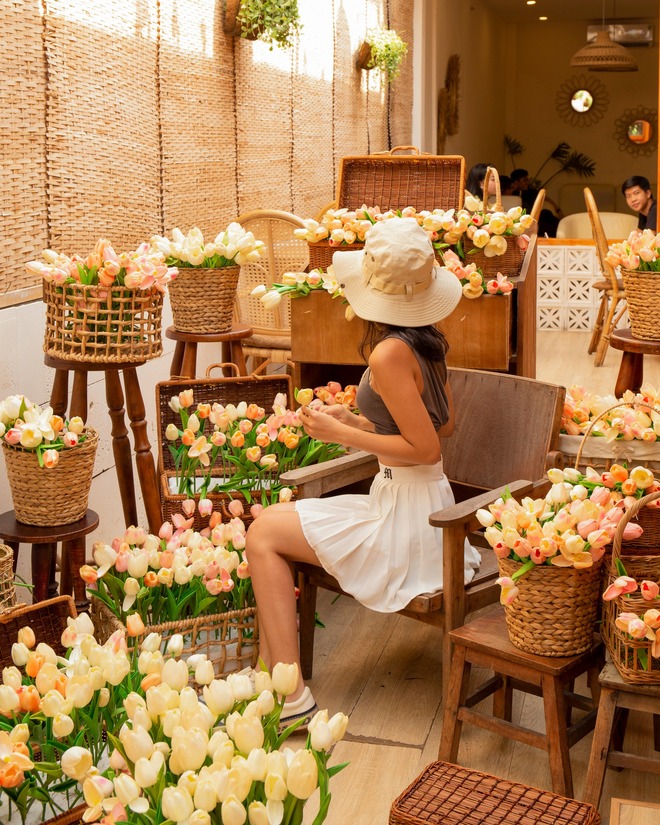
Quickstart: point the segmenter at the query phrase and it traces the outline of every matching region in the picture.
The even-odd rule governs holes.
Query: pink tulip
[[[158,534],[160,538],[166,541],[169,541],[173,534],[173,526],[171,522],[164,522],[161,526]]]
[[[182,502],[182,510],[187,519],[194,515],[195,509],[195,501],[191,499],[187,499]]]
[[[209,521],[209,528],[212,530],[219,525],[222,521],[222,515],[220,511],[214,511],[211,515]]]
[[[591,494],[590,499],[596,503],[602,506],[608,506],[610,499],[610,493],[607,487],[596,487]]]
[[[117,572],[126,572],[128,569],[128,565],[130,557],[128,551],[122,550],[118,552],[114,565]]]
[[[98,579],[97,573],[95,569],[89,565],[83,565],[79,571],[81,577],[85,583],[90,584],[94,584]]]
[[[236,571],[239,579],[246,579],[250,577],[250,572],[249,565],[247,561],[242,561],[238,566]]]
[[[530,541],[525,538],[521,538],[514,543],[513,549],[516,554],[517,555],[522,558],[528,558],[530,555],[533,549]]]
[[[218,574],[219,570],[219,564],[215,561],[211,561],[206,567],[204,571],[204,577],[210,580],[216,578]]]
[[[540,565],[545,563],[546,557],[540,547],[534,547],[530,554],[530,560],[534,562],[535,564]]]
[[[654,609],[650,609],[645,612],[642,618],[646,625],[652,629],[656,629],[660,628],[660,610]]]
[[[625,527],[623,531],[622,536],[623,540],[633,540],[639,538],[643,532],[643,528],[638,524],[632,522],[628,522]]]
[[[20,442],[21,434],[20,429],[16,428],[11,428],[6,432],[4,437],[6,442],[11,445],[16,445]]]
[[[243,533],[237,532],[232,536],[232,542],[234,549],[239,550],[244,550],[246,543],[246,538]]]
[[[212,579],[206,582],[206,588],[209,593],[214,596],[219,595],[222,591],[222,584],[220,580],[216,578],[217,579]]]
[[[220,571],[221,581],[221,588],[223,592],[229,592],[234,589],[235,583],[228,572],[223,567]]]
[[[646,580],[641,583],[640,588],[640,592],[643,598],[648,601],[652,601],[659,597],[658,596],[660,589],[658,583],[653,582]]]
[[[642,639],[646,637],[648,629],[644,621],[636,617],[636,618],[628,623],[627,633],[635,639]]]
[[[257,503],[251,505],[250,509],[250,513],[254,519],[260,515],[264,508],[262,504]]]
[[[244,507],[242,501],[237,499],[233,499],[229,504],[227,509],[232,516],[237,517],[243,515],[244,511]]]
[[[211,531],[210,527],[205,527],[207,528],[204,528],[200,531],[200,535],[204,537],[205,538],[210,538],[211,532]]]
[[[202,517],[209,517],[213,510],[213,501],[207,498],[202,499],[200,498],[198,506],[199,512]]]
[[[177,530],[181,529],[182,530],[188,529],[192,527],[194,522],[194,518],[185,519],[181,514],[175,513],[172,517],[172,521],[174,526]]]
[[[608,601],[616,598],[621,595],[631,593],[637,590],[637,584],[634,578],[626,576],[621,576],[616,579],[606,590],[603,595],[603,599]]]
[[[587,541],[592,549],[597,549],[602,547],[613,539],[609,530],[605,529],[598,529],[591,532],[587,535]]]
[[[512,603],[519,594],[519,588],[516,586],[514,581],[509,577],[500,577],[495,582],[501,586],[500,602],[504,605],[508,605]]]
[[[592,532],[598,529],[598,524],[595,520],[592,519],[579,522],[577,526],[577,532],[583,539],[587,539],[588,535]]]

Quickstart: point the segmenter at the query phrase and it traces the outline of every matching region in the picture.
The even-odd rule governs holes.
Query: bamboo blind
[[[98,237],[108,237],[118,250],[128,248],[154,233],[198,225],[206,235],[213,235],[239,214],[255,208],[279,208],[307,217],[334,198],[339,159],[344,155],[368,153],[411,142],[412,35],[408,0],[357,0],[349,5],[337,0],[298,0],[304,29],[291,51],[269,50],[262,44],[232,38],[222,31],[225,0],[10,0],[0,5],[4,47],[0,56],[0,170],[0,294],[38,284],[23,266],[48,246],[70,254],[89,252]],[[376,74],[356,70],[354,57],[367,29],[380,24],[398,29],[410,47],[403,71],[391,90]]]

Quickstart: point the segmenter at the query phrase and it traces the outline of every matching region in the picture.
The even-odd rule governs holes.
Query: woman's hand
[[[321,411],[314,410],[307,406],[303,406],[297,411],[306,433],[311,437],[326,442],[342,443],[342,433],[345,433],[347,424],[343,423],[344,416],[340,409],[350,416],[352,413],[339,405],[333,405]],[[336,412],[330,411],[339,410]]]

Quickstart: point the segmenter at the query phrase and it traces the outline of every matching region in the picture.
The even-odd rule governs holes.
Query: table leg
[[[57,544],[53,542],[47,543],[33,544],[31,553],[33,596],[33,604],[43,601],[51,595],[56,595],[56,587],[53,589],[54,577],[52,581],[51,573],[54,572],[55,557]]]
[[[181,374],[188,378],[196,378],[197,343],[189,341],[185,343],[185,348],[183,356],[183,361],[181,369]]]
[[[70,417],[79,416],[86,422],[88,411],[87,384],[87,373],[83,371],[74,369],[74,374],[72,394],[69,413]]]
[[[106,370],[105,375],[107,404],[112,423],[113,452],[125,523],[127,527],[133,525],[137,526],[138,518],[135,497],[135,489],[130,445],[124,412],[124,397],[117,370]]]
[[[11,548],[13,552],[13,557],[12,562],[13,566],[13,570],[14,576],[16,573],[17,566],[19,547],[19,543],[14,541],[7,540],[0,536],[5,545]]]
[[[135,367],[125,367],[123,371],[128,415],[133,433],[137,468],[149,529],[153,533],[157,534],[162,524],[162,517],[157,475],[147,431],[146,413]]]
[[[239,375],[247,375],[247,368],[241,343],[239,340],[235,342],[229,342],[229,347],[231,355],[231,361],[237,365],[239,370]]]
[[[637,393],[643,382],[643,354],[635,353],[624,351],[622,357],[621,363],[615,386],[615,393],[618,398],[622,397],[626,390],[631,390]]]
[[[60,593],[69,595],[73,591],[75,602],[78,607],[87,603],[85,584],[79,574],[79,570],[85,563],[86,542],[84,536],[62,543],[62,564],[60,574],[60,580],[61,584]]]
[[[563,685],[560,680],[549,675],[543,675],[542,680],[542,686],[544,710],[552,786],[553,792],[570,798],[573,798],[573,785],[568,742],[565,722],[566,718],[566,705],[564,696]]]
[[[601,692],[596,724],[594,731],[590,755],[583,793],[583,800],[598,808],[603,788],[608,755],[616,711],[618,692],[604,687]]]
[[[471,668],[471,663],[466,660],[466,648],[459,645],[455,647],[451,661],[448,692],[444,698],[445,705],[444,709],[442,733],[438,756],[439,761],[456,762],[460,743],[460,738],[463,724],[459,717],[459,708],[465,704],[469,683]],[[449,662],[445,661],[443,666],[449,666]]]
[[[50,404],[53,409],[54,414],[65,417],[68,404],[68,370],[62,370],[56,368],[50,400]]]
[[[177,341],[175,345],[174,355],[173,356],[170,369],[170,377],[173,378],[183,376],[182,368],[185,345],[183,341]]]

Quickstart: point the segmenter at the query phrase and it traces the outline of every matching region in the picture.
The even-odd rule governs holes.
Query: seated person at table
[[[632,209],[638,213],[638,230],[649,229],[657,232],[657,217],[656,202],[653,196],[649,180],[645,177],[641,176],[632,176],[625,181],[622,185],[621,190],[626,199],[627,205]]]
[[[512,193],[521,197],[523,207],[527,213],[531,213],[539,190],[531,185],[528,170],[520,168],[512,171],[511,175],[512,187]],[[538,219],[538,236],[543,237],[555,237],[559,220],[563,217],[563,213],[556,203],[546,195],[544,204],[549,205],[552,209],[543,208]]]
[[[303,562],[324,568],[338,580],[342,588],[367,607],[383,613],[401,611],[415,596],[443,588],[442,532],[430,526],[428,515],[455,502],[442,463],[441,442],[453,429],[453,408],[446,363],[447,341],[434,324],[453,312],[463,294],[459,279],[436,263],[430,239],[413,218],[396,218],[376,223],[367,234],[364,251],[335,253],[333,261],[336,278],[356,315],[366,321],[362,349],[369,362],[356,395],[360,416],[339,405],[317,410],[304,406],[298,411],[306,432],[314,438],[375,454],[381,466],[368,495],[344,495],[271,505],[249,527],[246,547],[260,620],[260,657],[270,669],[278,662],[300,664],[292,562]],[[296,691],[288,697],[281,716],[283,723],[310,717],[317,705],[301,677]],[[476,550],[466,541],[464,553],[464,580],[470,582],[481,560]]]

